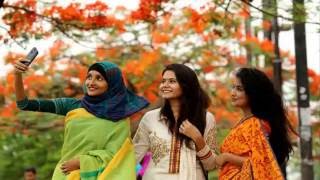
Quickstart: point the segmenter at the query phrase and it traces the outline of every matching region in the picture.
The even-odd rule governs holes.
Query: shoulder
[[[207,119],[215,121],[214,116],[211,112],[207,111],[206,114],[206,119],[209,120]]]
[[[254,134],[259,131],[261,131],[261,126],[259,118],[255,117],[251,117],[247,119],[239,125],[239,129],[244,132],[250,134]]]
[[[68,98],[62,97],[64,98],[59,98],[53,99],[53,101],[56,107],[57,112],[64,112],[66,113],[70,111],[81,107],[81,100],[74,98]]]
[[[260,125],[259,118],[258,118],[254,116],[252,117],[251,117],[245,120],[242,124],[246,126],[259,126]]]
[[[142,126],[148,129],[152,127],[153,126],[158,126],[156,125],[159,121],[160,117],[160,108],[158,109],[151,110],[145,113],[142,118],[139,124],[139,126]]]
[[[151,110],[145,113],[143,117],[143,119],[159,119],[160,117],[160,108],[156,108],[158,109]]]
[[[215,124],[215,120],[214,116],[211,112],[207,111],[206,116],[206,123],[210,125],[210,124],[214,125]]]

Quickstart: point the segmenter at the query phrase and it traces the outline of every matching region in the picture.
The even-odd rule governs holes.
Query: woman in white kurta
[[[134,142],[137,161],[139,162],[149,150],[152,154],[152,160],[148,166],[143,177],[144,180],[202,180],[206,179],[207,171],[215,168],[215,151],[216,147],[215,128],[215,122],[212,114],[207,111],[210,101],[207,95],[201,88],[195,72],[185,65],[179,64],[171,64],[166,67],[162,74],[162,81],[159,88],[161,97],[164,99],[164,104],[161,108],[150,111],[145,114],[140,123],[136,134],[134,138]]]

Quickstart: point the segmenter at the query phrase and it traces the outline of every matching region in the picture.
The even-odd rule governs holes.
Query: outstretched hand
[[[80,169],[80,161],[77,159],[73,159],[68,161],[63,162],[63,163],[60,168],[61,169],[63,173],[67,175],[68,174],[72,171]]]

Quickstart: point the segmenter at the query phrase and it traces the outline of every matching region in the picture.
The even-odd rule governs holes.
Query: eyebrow
[[[243,86],[241,85],[235,85],[235,87],[239,88],[243,88]]]
[[[93,76],[93,74],[89,72],[88,72],[86,76],[86,77]],[[100,73],[95,75],[95,76],[99,77],[103,77],[104,78]]]
[[[162,78],[162,80],[178,80],[175,78]]]

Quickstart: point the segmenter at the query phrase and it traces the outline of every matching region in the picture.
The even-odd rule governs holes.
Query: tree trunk
[[[312,180],[314,179],[313,165],[312,154],[312,136],[310,119],[309,96],[309,85],[307,71],[307,65],[306,44],[305,27],[305,23],[300,20],[298,21],[301,17],[297,18],[302,14],[304,15],[305,10],[298,7],[304,7],[304,0],[293,0],[293,16],[295,20],[294,23],[294,37],[295,43],[296,65],[296,70],[297,92],[298,107],[299,123],[300,141],[301,169],[301,179]]]

